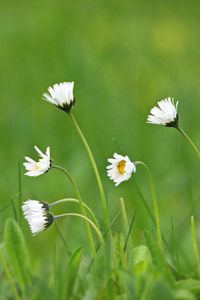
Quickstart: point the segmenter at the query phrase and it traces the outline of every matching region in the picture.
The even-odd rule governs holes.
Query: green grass
[[[0,133],[1,145],[0,149],[1,165],[0,189],[1,193],[0,213],[2,222],[0,228],[2,246],[4,241],[5,224],[8,218],[16,219],[20,225],[19,202],[31,198],[51,202],[63,198],[75,196],[70,185],[64,176],[55,169],[36,179],[25,177],[22,164],[25,155],[35,156],[33,146],[37,145],[44,151],[49,144],[54,162],[67,168],[76,180],[84,201],[93,209],[101,227],[104,223],[102,205],[94,175],[86,153],[69,119],[65,114],[41,99],[48,86],[57,82],[74,80],[76,102],[74,114],[89,142],[98,165],[108,199],[111,220],[120,208],[120,197],[124,198],[129,225],[136,210],[136,213],[127,248],[128,255],[123,256],[123,247],[127,236],[121,214],[112,227],[114,237],[115,251],[108,253],[109,243],[108,237],[105,248],[101,247],[89,273],[85,276],[91,259],[90,248],[82,220],[69,219],[61,220],[57,225],[70,250],[74,254],[71,258],[55,226],[35,237],[31,236],[29,229],[23,218],[20,234],[23,238],[30,257],[31,284],[22,284],[11,267],[11,256],[4,245],[1,252],[11,272],[17,291],[22,299],[33,294],[32,299],[61,299],[72,292],[74,299],[159,299],[160,295],[168,299],[199,299],[200,288],[190,226],[192,214],[195,220],[198,247],[200,239],[199,199],[200,191],[199,182],[200,170],[193,150],[175,130],[146,124],[146,118],[151,107],[160,99],[171,96],[179,101],[180,123],[199,148],[199,134],[200,95],[199,88],[200,69],[199,48],[199,2],[194,0],[189,2],[159,1],[80,1],[39,1],[29,2],[21,1],[2,1],[0,5],[0,34],[1,38],[0,57],[1,72],[0,89],[1,108]],[[157,250],[155,226],[145,204],[153,212],[147,177],[140,168],[132,179],[116,188],[106,175],[107,158],[115,152],[128,155],[133,160],[142,160],[149,166],[155,181],[161,222],[162,233],[167,243],[164,243],[164,255]],[[14,292],[1,261],[0,266],[0,293],[2,300],[11,298]],[[77,211],[77,203],[64,206],[66,212]],[[21,166],[21,191],[19,185],[19,162]],[[138,250],[141,245],[149,248],[142,248],[142,254]],[[59,208],[55,211],[61,213],[63,209]],[[133,258],[135,254],[143,257]]]

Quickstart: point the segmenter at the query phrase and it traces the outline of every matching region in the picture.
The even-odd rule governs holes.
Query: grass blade
[[[24,291],[25,287],[31,284],[30,267],[29,254],[26,245],[25,239],[20,227],[17,222],[12,219],[9,219],[6,221],[4,235],[5,246],[7,253],[8,261],[11,268],[15,277],[21,288]]]
[[[136,209],[133,214],[129,228],[125,242],[124,247],[124,252],[125,254],[126,250],[128,244],[129,238],[130,237],[133,226],[135,220],[136,214]]]
[[[66,291],[66,295],[65,299],[71,299],[73,294],[74,288],[76,281],[77,278],[82,256],[82,248],[78,248],[74,253],[70,261],[67,269],[68,277]]]

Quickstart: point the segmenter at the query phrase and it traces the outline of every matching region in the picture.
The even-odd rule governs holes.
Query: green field
[[[197,262],[193,248],[190,219],[195,217],[198,246],[200,242],[200,208],[199,161],[191,147],[175,129],[145,124],[150,110],[161,99],[172,97],[180,103],[178,108],[181,127],[186,131],[199,148],[200,91],[199,87],[200,73],[200,46],[199,19],[200,1],[130,1],[99,1],[54,1],[7,1],[3,0],[0,5],[0,35],[1,39],[0,54],[1,77],[0,86],[1,115],[0,120],[0,157],[1,173],[0,180],[1,202],[0,206],[1,220],[1,254],[9,269],[19,298],[14,298],[8,275],[0,259],[0,300],[17,299],[31,300],[100,299],[185,300],[200,300],[200,281]],[[109,205],[111,220],[121,208],[120,197],[124,199],[130,225],[134,212],[135,218],[128,244],[127,262],[121,252],[127,235],[122,212],[112,227],[115,249],[110,253],[110,238],[108,233],[105,248],[101,247],[89,273],[85,275],[92,256],[83,221],[72,218],[62,219],[46,231],[33,238],[20,209],[20,202],[30,198],[49,202],[75,196],[71,185],[62,173],[53,169],[43,176],[35,178],[24,176],[25,170],[22,164],[26,155],[36,159],[35,144],[44,152],[49,145],[51,149],[51,156],[56,163],[66,168],[76,181],[84,201],[92,208],[102,230],[105,224],[102,205],[95,176],[84,147],[68,115],[41,99],[49,86],[64,81],[75,81],[74,93],[76,100],[73,112],[90,145],[99,169]],[[155,182],[159,208],[162,233],[165,241],[163,253],[159,251],[156,241],[156,230],[146,205],[153,211],[147,173],[140,167],[129,181],[115,187],[106,174],[107,159],[115,152],[129,156],[133,161],[142,160],[149,166]],[[23,252],[17,238],[7,248],[4,244],[5,236],[5,225],[8,218],[16,219],[15,208],[17,213],[17,220],[22,230],[29,254],[32,283],[23,279],[21,284],[13,263],[19,264],[17,253]],[[53,211],[60,213],[80,211],[76,204],[66,204]],[[58,231],[58,227],[72,254],[81,247],[74,261],[69,265],[70,256]],[[147,245],[150,252],[137,254],[140,245]],[[134,254],[142,256],[142,265],[130,259]],[[93,238],[98,241],[94,231]],[[188,282],[179,282],[189,278]]]

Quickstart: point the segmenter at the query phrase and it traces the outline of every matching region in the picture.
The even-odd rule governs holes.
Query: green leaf
[[[120,266],[121,268],[125,268],[126,266],[126,257],[124,253],[124,239],[122,234],[119,233],[115,235],[112,240],[113,242],[112,249],[113,247],[112,254],[113,265],[116,269]]]
[[[141,245],[137,247],[133,249],[133,250],[130,257],[130,264],[133,269],[135,275],[141,275],[147,271],[150,265],[151,267],[152,263],[152,259],[151,254],[147,246]]]
[[[67,277],[67,282],[66,295],[65,299],[71,299],[71,298],[73,294],[74,288],[78,274],[79,269],[82,256],[82,248],[78,248],[74,253],[72,256],[68,266],[67,269],[68,276]]]
[[[21,300],[25,300],[29,299],[34,300],[45,299],[51,300],[55,300],[55,293],[54,289],[50,289],[48,285],[49,285],[49,280],[48,280],[40,274],[40,278],[33,277],[32,280],[33,285],[28,287],[24,296]]]
[[[155,278],[155,276],[151,276],[147,284],[143,294],[141,298],[141,300],[161,300],[159,299],[166,300],[174,300],[176,299],[171,290],[170,286],[164,281],[160,278]]]
[[[12,219],[9,219],[6,221],[4,235],[5,246],[7,253],[8,262],[14,274],[19,285],[23,290],[26,286],[31,284],[30,265],[29,255],[23,233],[22,232],[17,222]]]
[[[84,284],[84,294],[81,299],[88,300],[95,300],[98,295],[100,290],[101,290],[105,287],[111,276],[111,270],[110,261],[109,261],[111,256],[109,252],[106,250],[108,249],[107,244],[109,245],[110,241],[109,242],[110,238],[106,240],[106,245],[102,245],[100,249],[99,250],[97,255],[93,261],[92,265],[90,266],[90,270],[87,274],[82,280],[82,287]]]
[[[95,296],[95,300],[103,300],[101,299],[108,300],[116,300],[116,298],[118,291],[118,287],[115,282],[111,279],[109,279],[105,286],[100,290],[98,292],[96,298]]]
[[[179,290],[175,291],[175,298],[178,300],[196,300],[196,297],[188,290],[180,289],[182,290]]]
[[[180,289],[184,289],[189,290],[195,293],[200,293],[200,281],[198,280],[196,280],[191,278],[189,279],[181,280],[176,282],[175,284],[175,288]]]
[[[120,281],[121,285],[125,291],[127,296],[128,296],[128,299],[134,300],[136,299],[135,288],[135,279],[133,275],[130,272],[122,270],[119,270],[118,274],[119,274]]]
[[[145,236],[145,239],[148,247],[151,253],[152,257],[153,264],[155,265],[157,271],[162,274],[162,275],[168,282],[173,283],[174,281],[174,277],[165,258],[163,253],[159,246],[154,240],[150,232],[146,231],[144,232]]]

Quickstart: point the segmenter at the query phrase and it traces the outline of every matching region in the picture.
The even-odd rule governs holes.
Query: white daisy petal
[[[116,187],[117,186],[121,183],[121,182],[126,181],[131,177],[134,172],[136,172],[136,167],[134,163],[130,160],[128,156],[123,156],[116,153],[114,153],[113,158],[109,158],[108,161],[111,164],[106,167],[107,169],[107,175],[110,179],[114,181]]]
[[[28,161],[23,163],[23,164],[25,168],[28,172],[25,173],[25,175],[33,177],[41,175],[48,171],[51,167],[50,148],[51,147],[47,147],[46,154],[45,154],[36,146],[34,146],[35,149],[38,153],[40,157],[39,161],[37,161],[37,162],[30,158],[26,156],[25,159]]]
[[[169,127],[177,127],[178,125],[178,113],[177,111],[178,103],[177,101],[175,105],[174,103],[174,99],[170,97],[167,98],[158,102],[157,106],[153,107],[150,112],[150,114],[147,119],[147,123],[149,123],[159,125],[163,125]]]
[[[53,215],[50,214],[48,204],[41,201],[35,200],[30,200],[30,199],[23,203],[22,208],[23,214],[25,218],[28,222],[30,228],[33,235],[35,235],[44,230],[48,228],[53,222]]]
[[[64,83],[54,84],[53,86],[48,88],[48,93],[44,93],[43,95],[43,99],[55,105],[61,109],[67,112],[69,112],[71,108],[75,101],[74,95],[73,94],[74,82],[62,82]]]

